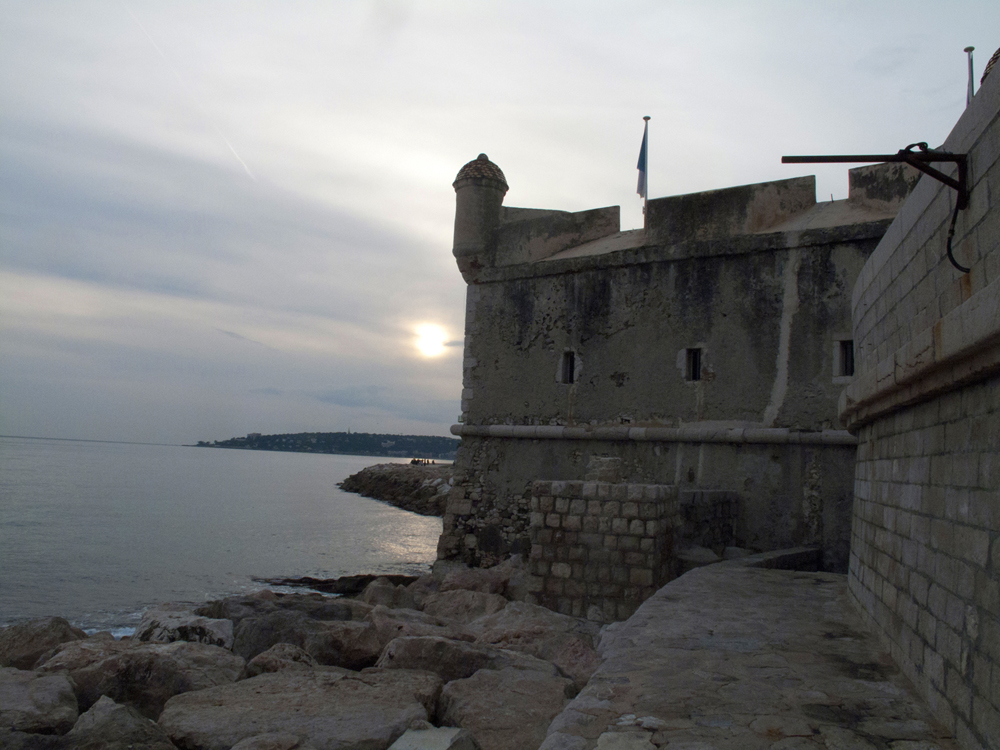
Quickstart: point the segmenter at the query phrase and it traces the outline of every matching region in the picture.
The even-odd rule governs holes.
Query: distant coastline
[[[4,438],[47,441],[79,442],[130,445],[142,445],[172,447],[194,447],[189,444],[159,443],[138,441],[108,440],[90,439],[49,437],[15,435],[0,435],[0,438]]]
[[[221,441],[198,441],[196,447],[224,448],[248,450],[258,450],[399,458],[416,458],[438,460],[453,460],[460,441],[456,438],[432,436],[359,433],[349,432],[304,433],[265,435],[254,433]]]

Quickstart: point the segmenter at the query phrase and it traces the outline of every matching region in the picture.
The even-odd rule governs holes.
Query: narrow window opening
[[[686,380],[691,381],[697,381],[701,380],[701,348],[690,348],[686,350]]]
[[[842,340],[840,343],[840,367],[839,376],[853,376],[855,368],[853,344],[853,340]]]
[[[570,384],[574,383],[575,375],[575,353],[572,351],[563,352],[560,372],[561,374],[560,381],[565,384]]]

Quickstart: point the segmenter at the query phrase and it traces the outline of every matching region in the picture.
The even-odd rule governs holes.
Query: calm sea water
[[[264,587],[254,577],[335,576],[366,572],[389,573],[422,573],[433,563],[441,519],[424,517],[337,489],[336,483],[365,466],[390,460],[380,458],[107,443],[0,438],[0,626],[31,617],[59,615],[86,629],[130,633],[144,607],[166,601],[201,601]]]

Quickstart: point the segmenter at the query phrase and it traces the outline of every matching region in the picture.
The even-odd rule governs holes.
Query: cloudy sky
[[[967,70],[963,46],[976,45],[976,76],[1000,41],[1000,2],[678,2],[643,0],[610,2],[341,0],[326,2],[88,0],[0,1],[0,434],[184,443],[258,432],[340,431],[445,434],[459,412],[464,285],[450,254],[454,199],[451,183],[462,164],[484,151],[507,173],[509,205],[577,210],[621,204],[624,229],[641,225],[635,166],[644,115],[650,115],[650,193],[655,197],[816,173],[820,199],[847,197],[846,167],[781,166],[781,154],[892,151],[918,140],[941,143],[964,107]]]

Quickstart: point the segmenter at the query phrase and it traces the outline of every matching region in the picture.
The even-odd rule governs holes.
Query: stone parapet
[[[673,555],[674,533],[681,525],[677,490],[675,486],[587,481],[537,481],[532,484],[530,503],[530,561],[532,600],[557,611],[576,616],[587,616],[591,606],[597,606],[607,620],[620,620],[629,617],[641,603],[677,574]]]
[[[505,425],[479,425],[457,424],[449,428],[452,434],[461,437],[482,437],[524,439],[537,439],[664,442],[802,445],[857,445],[857,437],[844,430],[799,431],[781,428],[694,425],[682,427],[633,427],[626,425],[601,426]]]

